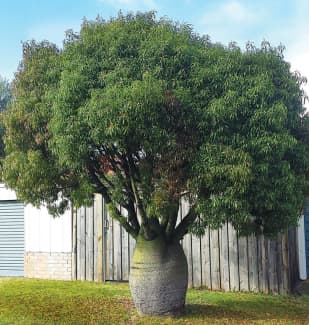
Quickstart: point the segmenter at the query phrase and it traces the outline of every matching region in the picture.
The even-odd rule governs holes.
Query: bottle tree
[[[290,65],[283,59],[283,47],[274,48],[264,41],[259,49],[249,44],[243,52],[235,44],[225,47],[193,32],[190,26],[178,24],[165,19],[157,20],[153,13],[120,16],[109,20],[84,21],[79,33],[67,32],[62,50],[48,42],[28,42],[23,44],[23,57],[13,83],[14,100],[11,109],[5,113],[4,122],[6,130],[2,177],[10,188],[15,189],[20,199],[35,205],[45,202],[53,213],[62,213],[70,200],[77,206],[89,203],[94,192],[101,193],[107,203],[109,212],[137,242],[130,273],[131,290],[138,312],[146,314],[169,314],[180,310],[184,307],[187,285],[187,262],[179,242],[189,230],[201,235],[206,226],[218,227],[228,220],[240,233],[261,233],[273,235],[297,223],[308,188],[308,150],[309,136],[308,117],[303,106],[304,95],[300,85],[305,81],[299,74],[290,72]],[[177,222],[180,201],[186,201],[190,209],[181,222]]]

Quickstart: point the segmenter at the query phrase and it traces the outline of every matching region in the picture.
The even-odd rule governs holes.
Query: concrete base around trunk
[[[30,278],[50,279],[65,280],[72,280],[72,253],[56,253],[34,252],[25,252],[24,276]]]

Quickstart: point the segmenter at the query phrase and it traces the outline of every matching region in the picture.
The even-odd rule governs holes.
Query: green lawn
[[[182,324],[309,324],[309,297],[287,297],[248,293],[234,293],[212,292],[205,290],[188,290],[186,315],[177,318],[139,317],[136,313],[129,292],[128,283],[116,283],[98,284],[90,282],[71,282],[36,280],[18,279],[0,279],[0,325],[10,324],[96,324]]]

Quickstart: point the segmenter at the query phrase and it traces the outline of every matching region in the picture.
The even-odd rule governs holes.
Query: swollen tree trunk
[[[148,241],[139,236],[137,240],[132,262],[129,281],[132,295],[135,305],[139,314],[150,315],[171,315],[181,313],[184,309],[188,280],[188,270],[186,258],[180,243],[167,244],[163,238],[158,238]]]

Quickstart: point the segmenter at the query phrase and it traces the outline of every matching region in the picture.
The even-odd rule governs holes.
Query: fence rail
[[[272,240],[259,236],[239,237],[236,231],[230,224],[226,223],[223,227],[217,230],[206,229],[205,235],[200,238],[190,234],[185,236],[182,243],[188,261],[189,281],[189,287],[204,287],[214,290],[237,291],[259,291],[267,293],[271,292],[283,294],[291,291],[293,285],[298,278],[297,248],[296,241],[296,230],[292,229]],[[100,195],[95,195],[93,206],[80,208],[73,214],[73,278],[81,280],[99,281],[127,281],[129,276],[130,264],[134,249],[135,242],[115,220],[111,219],[105,209],[104,201]],[[183,203],[179,218],[184,214],[186,207]]]

